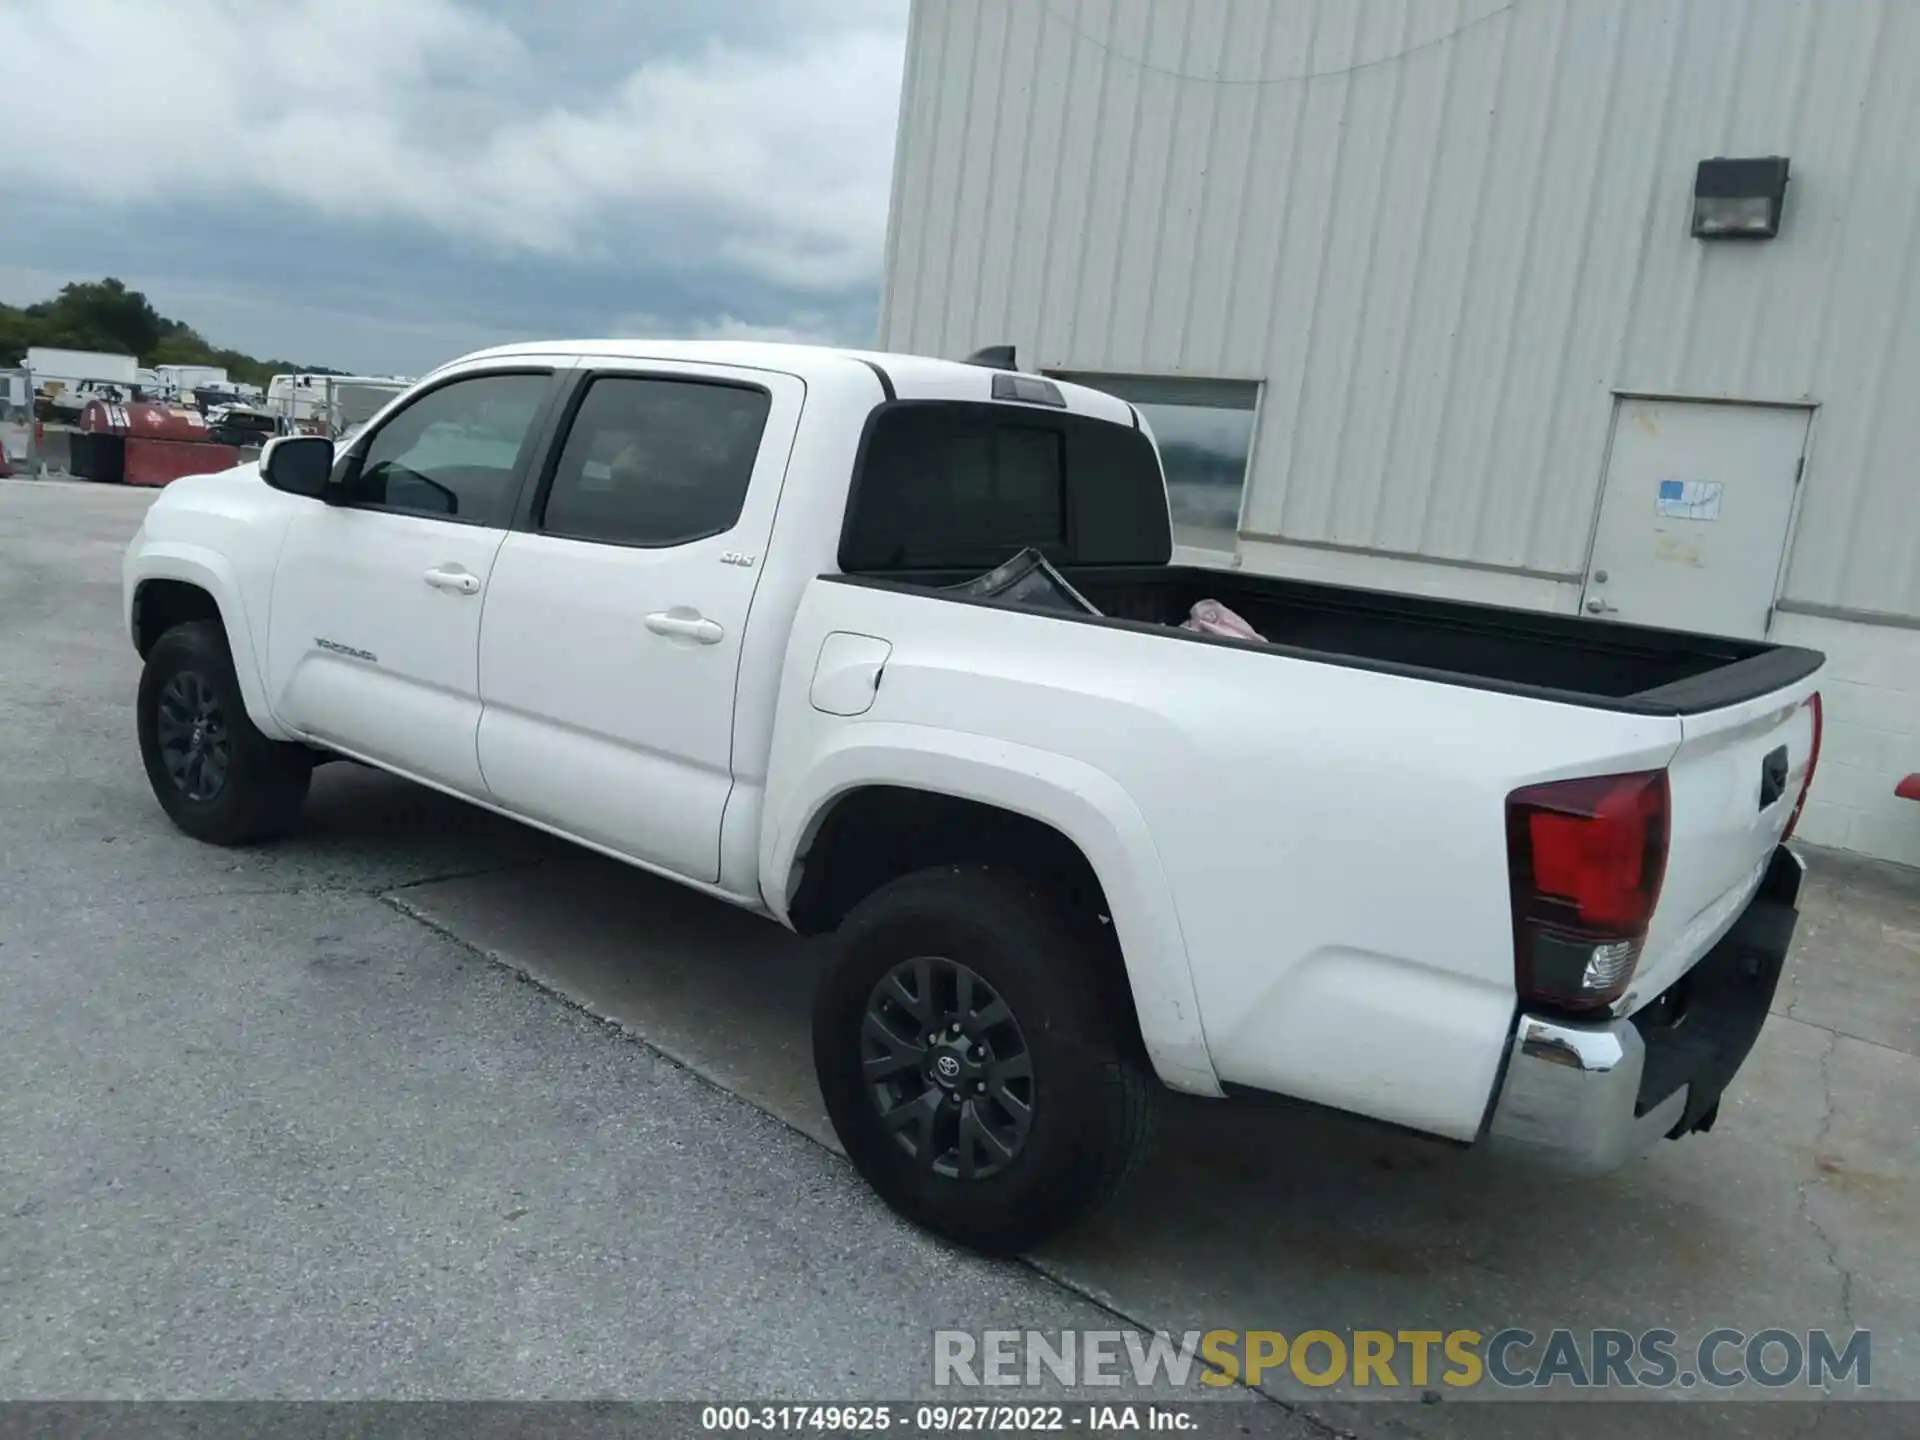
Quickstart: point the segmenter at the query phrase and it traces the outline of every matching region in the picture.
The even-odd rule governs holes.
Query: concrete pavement
[[[1577,1184],[1302,1106],[1184,1102],[1168,1107],[1158,1153],[1112,1209],[1038,1258],[1044,1269],[1148,1326],[1181,1329],[1452,1328],[1667,1327],[1694,1339],[1718,1327],[1872,1329],[1877,1391],[1920,1399],[1920,1248],[1915,1242],[1920,1212],[1920,1057],[1885,1041],[1910,1032],[1920,971],[1899,961],[1920,930],[1920,874],[1845,857],[1816,854],[1800,942],[1778,1008],[1712,1133],[1665,1145],[1619,1175]],[[639,1033],[800,1128],[832,1143],[809,1070],[805,997],[819,955],[806,943],[678,888],[558,844],[538,868],[424,884],[404,892],[403,905],[507,964]],[[1309,1392],[1290,1381],[1271,1387],[1304,1400]]]

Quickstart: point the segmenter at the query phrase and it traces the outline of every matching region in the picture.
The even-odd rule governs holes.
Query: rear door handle
[[[678,607],[670,611],[651,613],[645,617],[646,627],[654,633],[673,638],[689,639],[702,644],[715,644],[724,638],[725,631],[721,625],[688,609]]]
[[[423,577],[428,584],[438,589],[465,595],[477,594],[481,588],[481,581],[478,577],[456,565],[428,569]]]

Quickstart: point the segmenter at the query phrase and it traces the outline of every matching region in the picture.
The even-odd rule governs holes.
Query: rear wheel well
[[[138,654],[144,659],[160,637],[180,624],[203,620],[209,620],[224,627],[217,603],[208,591],[189,582],[169,579],[154,579],[141,582],[135,592],[132,616],[133,638]]]
[[[1038,881],[1059,896],[1098,942],[1089,948],[1100,957],[1098,980],[1114,1004],[1124,1032],[1138,1040],[1140,1032],[1131,989],[1103,887],[1091,863],[1074,841],[1048,823],[988,804],[905,787],[870,786],[841,797],[820,823],[797,864],[798,883],[793,892],[788,916],[800,935],[830,932],[864,898],[897,878],[936,866],[984,864]]]

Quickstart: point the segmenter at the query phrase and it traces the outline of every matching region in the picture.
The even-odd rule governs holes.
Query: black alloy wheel
[[[887,882],[858,902],[841,921],[814,1003],[815,1073],[835,1132],[856,1169],[897,1213],[941,1236],[988,1254],[1017,1253],[1066,1228],[1112,1195],[1145,1147],[1157,1086],[1126,1002],[1121,954],[1092,914],[1045,880],[974,861],[931,866]]]
[[[172,626],[148,648],[136,700],[136,725],[142,762],[157,801],[173,823],[197,839],[220,845],[246,844],[284,834],[295,826],[308,790],[315,754],[302,745],[272,741],[255,726],[247,710],[223,627],[217,620],[195,620]]]
[[[169,679],[159,695],[154,718],[161,762],[169,778],[187,799],[200,803],[214,799],[224,786],[231,763],[231,739],[226,720],[213,685],[196,671],[180,670]]]
[[[1036,1101],[1032,1055],[1016,1018],[1003,998],[969,966],[951,958],[924,956],[903,961],[886,973],[870,994],[862,1026],[862,1061],[870,1098],[893,1141],[921,1168],[938,1175],[963,1180],[986,1179],[1001,1172],[1020,1155],[1033,1122]]]

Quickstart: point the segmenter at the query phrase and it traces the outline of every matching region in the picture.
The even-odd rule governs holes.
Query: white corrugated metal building
[[[1187,558],[1361,584],[1771,638],[1826,650],[1826,743],[1803,837],[1920,864],[1920,807],[1893,795],[1920,753],[1920,3],[1884,0],[914,0],[880,325],[885,348],[951,356],[1012,342],[1020,364],[1101,384],[1142,404],[1163,444]],[[1694,238],[1698,165],[1719,158],[1785,157],[1788,176],[1773,238]],[[1757,194],[1755,167],[1716,167],[1699,185]],[[1734,207],[1765,222],[1768,198]]]

